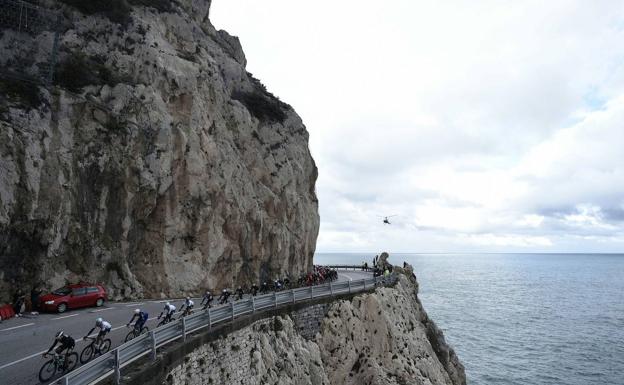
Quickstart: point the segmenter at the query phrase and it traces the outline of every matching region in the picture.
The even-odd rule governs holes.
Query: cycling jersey
[[[97,325],[90,330],[86,335],[87,336],[88,336],[97,328],[101,329],[100,330],[97,337],[100,341],[108,332],[110,332],[112,328],[112,326],[110,323],[106,321],[102,321],[99,326]]]
[[[65,335],[59,340],[55,339],[53,344],[48,350],[46,353],[50,353],[58,343],[59,347],[54,351],[58,354],[62,354],[60,353],[64,350],[68,350],[72,349],[75,345],[75,341],[72,337]]]
[[[102,321],[101,325],[99,326],[101,331],[104,331],[108,332],[112,329],[112,325],[106,321]]]
[[[148,313],[141,311],[138,314],[134,313],[131,319],[128,323],[128,325],[133,322],[136,317],[137,319],[137,324],[142,325],[146,323],[148,319]]]

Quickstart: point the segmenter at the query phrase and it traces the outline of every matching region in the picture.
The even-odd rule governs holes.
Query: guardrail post
[[[208,321],[208,329],[210,332],[211,328],[211,308],[209,308],[207,309]]]
[[[69,385],[69,379],[66,375],[63,379],[63,385]]]
[[[366,279],[361,280],[363,281],[364,292],[366,289]]]
[[[292,299],[292,303],[295,304],[296,302],[295,292],[294,289],[291,289]]]
[[[333,285],[331,280],[329,284],[330,290],[330,295],[332,296],[334,295],[333,290]]]
[[[231,316],[231,320],[233,323],[235,314],[234,311],[234,302],[231,302],[230,304]]]
[[[313,286],[310,286],[310,299],[313,299]]]
[[[256,312],[255,301],[253,294],[250,298],[252,306],[252,313],[255,313]]]
[[[277,292],[274,291],[273,294],[274,303],[274,307],[276,308],[278,307],[277,298]]]
[[[115,366],[114,370],[115,374],[115,385],[119,385],[121,381],[120,366],[120,358],[119,349],[115,349],[114,351],[115,359]]]
[[[182,326],[183,340],[185,343],[186,339],[186,317],[182,317]]]
[[[348,291],[350,295],[351,293],[351,280],[349,280],[348,283]]]
[[[150,333],[151,344],[152,354],[151,352],[152,360],[156,361],[156,354],[157,353],[156,348],[156,342],[155,333],[152,329],[149,333]]]

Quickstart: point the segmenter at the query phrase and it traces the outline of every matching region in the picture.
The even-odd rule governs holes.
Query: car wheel
[[[100,298],[98,300],[97,298],[96,305],[97,307],[101,307],[104,303],[104,299]]]
[[[58,305],[57,308],[58,313],[62,313],[66,311],[67,309],[67,305],[66,303],[62,303]]]

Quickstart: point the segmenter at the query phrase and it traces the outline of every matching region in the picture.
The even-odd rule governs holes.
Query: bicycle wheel
[[[166,323],[164,319],[160,321],[157,325],[157,327],[159,327],[165,324]]]
[[[109,339],[105,339],[100,346],[99,351],[100,355],[107,353],[110,349],[111,345],[111,340]]]
[[[77,365],[78,361],[78,354],[75,352],[69,353],[66,357],[64,372],[69,372],[73,370]]]
[[[124,340],[124,342],[127,342],[131,340],[136,337],[135,332],[135,330],[131,330],[126,336]]]
[[[46,383],[47,382],[54,377],[54,376],[56,372],[56,365],[53,359],[48,361],[41,367],[41,368],[39,372],[39,379],[42,383]]]
[[[142,335],[143,334],[149,333],[149,327],[145,326],[146,327],[143,327],[140,334]]]
[[[94,353],[94,346],[92,342],[91,344],[87,345],[82,351],[80,355],[80,361],[83,365],[84,364],[91,360],[92,357]]]

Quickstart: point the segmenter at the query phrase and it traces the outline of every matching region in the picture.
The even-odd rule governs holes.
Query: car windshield
[[[71,289],[68,287],[63,287],[53,291],[52,294],[63,296],[67,295],[71,293]]]

